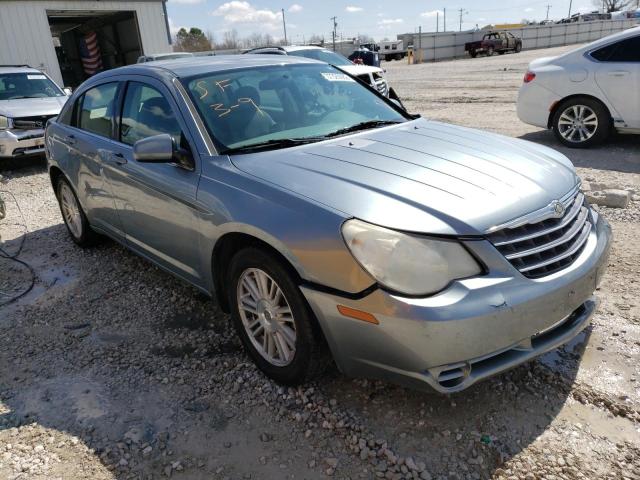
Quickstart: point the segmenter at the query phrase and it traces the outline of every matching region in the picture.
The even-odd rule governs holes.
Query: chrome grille
[[[532,222],[512,228],[505,228],[488,235],[488,238],[513,266],[528,278],[538,278],[546,276],[561,270],[572,264],[582,251],[588,238],[591,227],[589,219],[589,208],[585,201],[582,193],[578,193],[564,203],[565,209],[564,215],[558,218],[549,218],[536,222]]]

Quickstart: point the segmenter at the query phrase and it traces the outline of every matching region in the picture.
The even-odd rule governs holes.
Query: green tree
[[[185,28],[181,28],[176,35],[176,40],[174,50],[179,51],[189,52],[208,51],[213,49],[211,41],[203,31],[197,28],[193,27],[187,31]]]

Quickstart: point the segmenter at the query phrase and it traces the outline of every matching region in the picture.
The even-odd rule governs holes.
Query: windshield
[[[0,74],[0,100],[8,100],[28,98],[35,98],[58,97],[66,95],[45,75],[38,72],[22,72],[14,73]]]
[[[328,65],[314,64],[298,64],[294,65],[279,65],[221,72],[185,79],[184,82],[210,133],[223,153],[269,141],[275,144],[279,140],[318,140],[342,133],[346,129],[352,129],[361,124],[363,128],[371,128],[388,123],[405,122],[407,118],[390,106],[380,97],[343,72]]]
[[[354,64],[342,55],[328,50],[320,49],[305,49],[301,50],[297,50],[289,51],[288,54],[290,55],[308,58],[318,60],[332,65],[339,66],[352,65]]]

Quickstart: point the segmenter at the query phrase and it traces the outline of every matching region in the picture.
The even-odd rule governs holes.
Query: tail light
[[[536,78],[536,74],[530,71],[527,71],[524,76],[524,83],[528,83],[532,81]]]

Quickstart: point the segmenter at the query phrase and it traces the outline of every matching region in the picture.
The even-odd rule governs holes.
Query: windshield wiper
[[[378,120],[370,120],[372,121],[367,121],[356,124],[349,127],[342,128],[326,135],[326,137],[332,137],[363,130],[371,129],[383,126],[404,123],[400,121]]]
[[[300,138],[294,138],[274,139],[262,142],[242,146],[233,148],[228,148],[220,151],[220,154],[247,153],[258,151],[270,150],[291,147],[320,141],[326,139],[323,137],[304,137]]]

